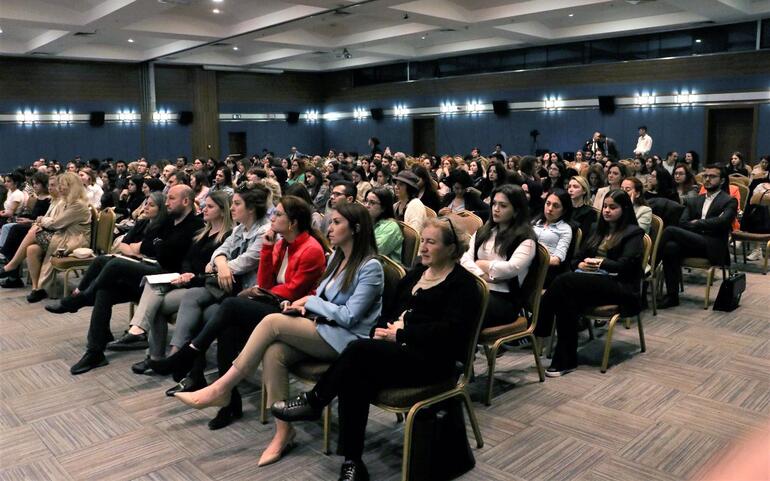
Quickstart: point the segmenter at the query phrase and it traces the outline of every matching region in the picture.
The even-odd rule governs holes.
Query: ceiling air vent
[[[440,32],[454,32],[457,30],[450,28],[443,28],[438,31]]]
[[[49,56],[54,54],[47,52],[46,52],[32,52],[31,55],[44,56]]]
[[[96,34],[96,31],[89,32],[85,32],[81,31],[80,32],[76,32],[72,35],[78,37],[83,37],[92,36]]]
[[[342,9],[339,9],[334,11],[333,15],[342,16],[343,16],[352,15],[350,14],[352,13]]]
[[[213,44],[210,46],[217,47],[230,47],[233,45],[230,43],[222,42],[218,42]]]
[[[158,0],[158,3],[162,4],[177,5],[188,5],[190,4],[190,0]]]

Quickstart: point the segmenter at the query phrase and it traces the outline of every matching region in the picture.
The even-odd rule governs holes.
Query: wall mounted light
[[[29,110],[22,112],[18,112],[16,116],[16,120],[21,123],[33,123],[39,121],[39,115]]]
[[[676,103],[681,104],[689,104],[693,102],[694,98],[694,97],[691,93],[684,91],[681,92],[675,96],[675,99]]]
[[[54,112],[53,117],[54,121],[58,123],[65,123],[72,122],[73,120],[73,115],[68,111],[59,111],[55,113]]]
[[[402,105],[396,105],[394,108],[394,113],[396,117],[404,117],[409,115],[409,110],[406,106]]]
[[[563,104],[562,100],[558,97],[550,97],[544,100],[544,105],[545,109],[550,110],[554,110],[562,107],[564,105]]]
[[[652,94],[649,94],[645,92],[644,93],[638,94],[635,98],[635,103],[640,106],[650,106],[654,105],[656,101],[656,97]]]
[[[455,114],[458,110],[458,109],[457,105],[453,102],[446,102],[441,104],[440,108],[441,114],[450,115]]]
[[[306,112],[305,117],[309,122],[313,122],[317,121],[319,116],[317,111],[313,110],[310,110]]]
[[[157,111],[153,113],[153,121],[156,122],[167,122],[171,120],[171,116],[170,112],[166,111]]]
[[[357,120],[362,120],[366,118],[369,114],[368,110],[358,107],[360,108],[355,108],[353,112],[354,118]]]
[[[472,114],[479,113],[482,109],[482,105],[480,102],[473,100],[475,101],[469,101],[466,103],[466,107],[465,109],[467,113]]]

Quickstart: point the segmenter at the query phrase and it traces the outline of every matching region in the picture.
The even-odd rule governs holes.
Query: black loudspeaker
[[[194,115],[192,111],[180,111],[179,114],[178,119],[178,123],[181,125],[188,125],[192,123],[194,118]]]
[[[100,127],[104,125],[105,121],[105,111],[92,111],[90,113],[89,122],[91,126],[96,127]]]
[[[382,108],[371,108],[370,111],[371,115],[374,120],[379,121],[383,119],[384,117],[384,112]]]
[[[507,100],[496,100],[492,102],[493,108],[494,113],[500,116],[504,116],[508,115],[509,111],[509,105]]]
[[[602,114],[610,114],[614,113],[616,109],[615,102],[615,96],[599,96],[598,99],[599,103],[599,107]]]
[[[298,123],[300,117],[300,113],[298,112],[287,112],[286,114],[287,118],[287,122],[290,124],[294,124]]]

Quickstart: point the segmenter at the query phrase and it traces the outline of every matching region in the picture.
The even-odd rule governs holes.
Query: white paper
[[[167,284],[176,279],[181,275],[178,273],[168,273],[166,274],[162,274],[150,275],[146,276],[146,281],[151,285],[163,284]]]

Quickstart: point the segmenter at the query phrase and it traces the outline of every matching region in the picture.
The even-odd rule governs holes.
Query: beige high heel
[[[221,396],[209,402],[200,402],[196,400],[196,395],[198,391],[192,392],[178,392],[174,394],[175,397],[185,404],[196,409],[203,409],[209,407],[225,407],[230,404],[231,396],[231,391],[229,390]]]
[[[258,462],[258,467],[261,467],[272,464],[278,461],[294,447],[295,443],[296,432],[293,429],[286,442],[278,452],[269,454],[265,451],[260,458]]]

